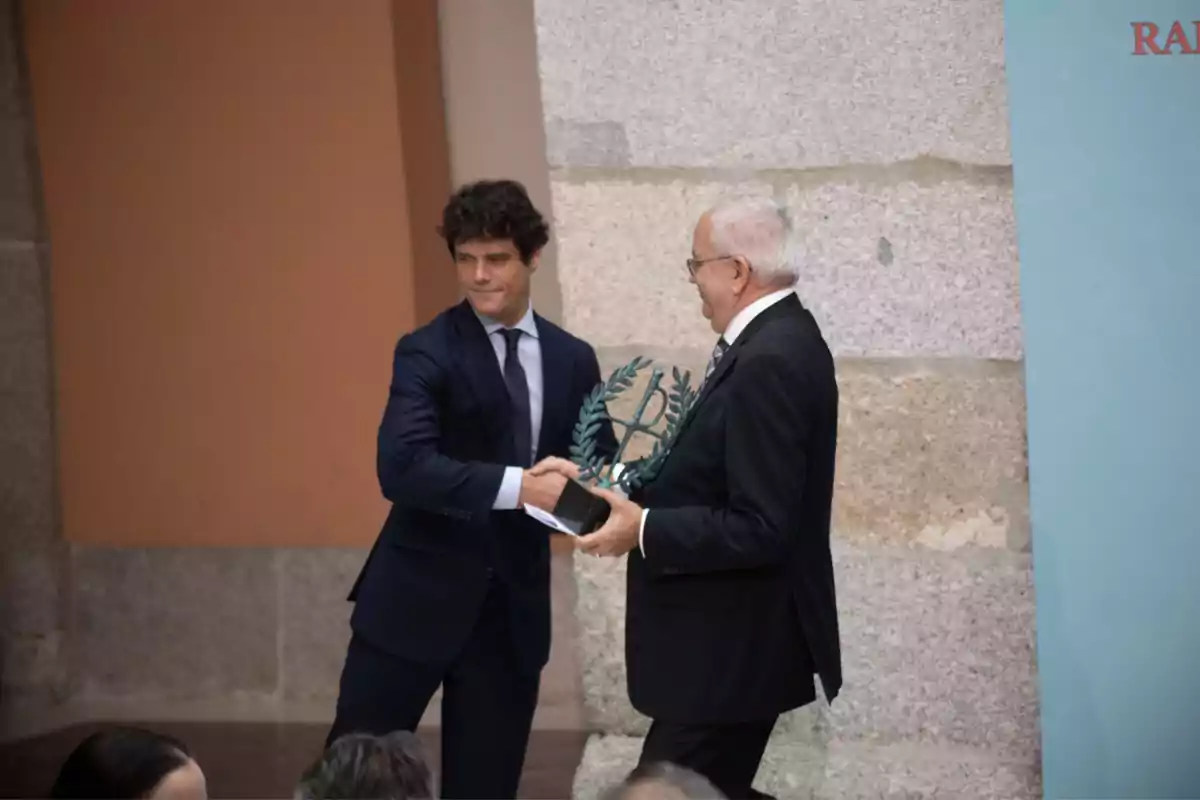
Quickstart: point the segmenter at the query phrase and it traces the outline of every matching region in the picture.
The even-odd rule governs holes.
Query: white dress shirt
[[[722,336],[728,346],[732,346],[736,340],[751,322],[755,318],[768,308],[780,301],[795,293],[794,287],[783,290],[775,291],[756,300],[744,308],[735,315],[726,328]],[[644,537],[646,521],[650,509],[643,509],[641,519],[639,531],[639,549],[645,557]]]
[[[528,388],[531,422],[530,463],[536,462],[543,407],[543,364],[538,331],[531,306],[524,316],[513,328],[522,330],[523,334],[518,341],[518,357],[524,371]],[[505,470],[499,490],[493,504],[493,508],[499,510],[517,509],[518,505],[523,468],[509,465]],[[508,327],[489,317],[475,313],[483,325],[496,355],[501,375],[505,369],[507,354],[507,346],[503,331]]]

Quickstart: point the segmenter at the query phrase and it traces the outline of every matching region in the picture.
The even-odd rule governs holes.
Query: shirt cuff
[[[639,530],[639,549],[643,557],[645,557],[644,540],[644,534],[647,516],[649,509],[642,509],[641,520]]]
[[[518,507],[523,469],[519,467],[506,467],[497,495],[492,506],[494,510],[514,510]]]

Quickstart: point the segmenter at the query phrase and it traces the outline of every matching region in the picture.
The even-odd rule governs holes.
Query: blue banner
[[[1045,794],[1048,798],[1200,798],[1200,0],[1006,0],[1006,46],[1026,363],[1030,475]]]

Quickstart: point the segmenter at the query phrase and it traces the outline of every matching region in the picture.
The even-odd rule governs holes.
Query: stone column
[[[26,67],[21,41],[18,4],[12,0],[0,2],[0,737],[11,715],[30,702],[53,702],[66,688],[64,633],[66,614],[64,545],[59,535],[55,499],[55,454],[52,402],[52,370],[49,310],[49,253],[42,213],[39,171],[31,118]]]

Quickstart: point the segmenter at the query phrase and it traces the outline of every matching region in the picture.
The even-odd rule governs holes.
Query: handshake
[[[555,514],[565,493],[571,497],[562,503],[571,508],[567,515],[575,519],[576,547],[589,555],[614,557],[624,555],[638,544],[643,510],[618,489],[598,486],[570,487],[567,483],[579,480],[580,470],[572,461],[557,457],[548,457],[523,472],[519,502]],[[618,478],[623,470],[623,465],[615,465],[607,470],[609,481]],[[597,505],[604,511],[598,512]]]
[[[518,502],[522,505],[528,504],[543,510],[553,512],[562,494],[568,480],[577,480],[581,472],[576,464],[566,459],[552,456],[544,459],[533,466],[523,471]]]

